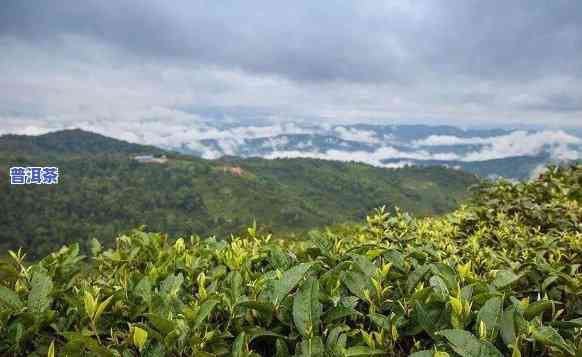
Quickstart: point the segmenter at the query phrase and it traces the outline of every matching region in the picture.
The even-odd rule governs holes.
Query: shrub
[[[136,356],[381,356],[531,356],[538,355],[571,356],[582,354],[582,246],[581,165],[567,168],[553,168],[536,182],[513,184],[501,181],[481,188],[471,203],[448,216],[415,219],[399,211],[393,216],[380,209],[368,217],[365,226],[343,226],[334,230],[314,231],[303,241],[275,241],[251,228],[245,236],[221,241],[196,237],[172,240],[163,234],[146,233],[139,230],[117,238],[115,245],[107,250],[94,240],[90,259],[80,256],[77,244],[66,247],[27,267],[22,252],[10,252],[11,260],[1,265],[4,280],[0,287],[0,351],[3,355]]]

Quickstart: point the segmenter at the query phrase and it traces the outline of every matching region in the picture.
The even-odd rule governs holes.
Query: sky
[[[3,0],[0,15],[0,133],[37,134],[62,128],[81,127],[113,132],[143,122],[151,132],[177,127],[186,135],[202,123],[220,124],[231,121],[250,126],[258,120],[327,124],[346,123],[450,124],[462,127],[483,126],[538,126],[550,128],[582,128],[582,2],[574,0],[537,0],[333,1],[329,0],[281,2],[270,1],[122,0],[111,1],[93,0]]]

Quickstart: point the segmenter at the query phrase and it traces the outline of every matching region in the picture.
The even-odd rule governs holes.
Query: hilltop
[[[290,238],[314,228],[362,220],[371,209],[386,205],[391,212],[397,206],[417,215],[443,214],[452,210],[467,196],[467,188],[478,181],[474,175],[441,167],[388,169],[352,162],[338,162],[313,159],[280,159],[276,160],[228,158],[220,160],[207,160],[179,154],[152,147],[134,144],[79,130],[72,130],[37,136],[0,136],[0,217],[0,246],[2,250],[22,246],[35,255],[55,248],[65,243],[78,240],[85,242],[94,237],[107,241],[117,234],[143,224],[149,229],[176,235],[226,235],[239,232],[256,220],[261,230]],[[54,186],[10,186],[7,171],[10,166],[35,166],[58,166],[61,172],[60,183]],[[163,164],[144,164],[131,159],[135,154],[167,155],[168,161]]]
[[[5,135],[0,137],[0,151],[17,153],[25,155],[57,155],[61,154],[69,156],[77,154],[79,155],[96,154],[100,155],[111,154],[138,154],[142,153],[161,154],[165,153],[165,151],[156,147],[137,144],[115,139],[95,133],[77,129],[66,130],[58,131],[36,136],[16,135]]]

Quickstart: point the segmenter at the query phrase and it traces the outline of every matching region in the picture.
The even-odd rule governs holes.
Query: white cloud
[[[443,146],[466,145],[476,145],[493,144],[502,142],[509,143],[522,143],[525,137],[529,140],[540,141],[547,143],[577,144],[581,142],[580,139],[561,130],[546,130],[538,132],[514,131],[506,135],[489,137],[462,137],[443,135],[431,135],[424,139],[413,141],[413,146]]]
[[[463,161],[479,161],[517,156],[535,156],[547,149],[553,155],[557,153],[568,151],[568,145],[578,145],[582,144],[582,139],[576,137],[568,134],[563,131],[543,131],[531,133],[523,131],[516,131],[507,135],[489,138],[489,142],[484,147],[478,151],[472,152],[463,157]]]
[[[334,128],[335,134],[340,138],[344,140],[352,141],[361,142],[369,144],[378,144],[381,142],[376,136],[375,132],[366,130],[360,130],[353,128],[348,128],[343,126],[339,126]]]
[[[380,159],[389,159],[400,158],[404,159],[425,160],[440,160],[444,161],[449,160],[459,160],[460,158],[458,154],[452,153],[431,153],[427,151],[423,150],[413,151],[407,152],[401,151],[393,147],[389,146],[384,146],[376,150],[372,155]]]
[[[382,162],[382,160],[393,159],[401,160],[407,164],[412,164],[412,160],[454,160],[460,158],[454,154],[432,154],[425,151],[415,152],[404,152],[392,147],[381,147],[373,152],[363,151],[328,150],[324,152],[304,151],[275,151],[265,156],[267,158],[272,158],[293,157],[298,158],[303,157],[342,161],[354,161],[361,162],[376,166],[385,167],[394,167],[393,163],[387,164]]]
[[[424,139],[414,141],[412,146],[445,146],[464,145],[481,144],[485,144],[490,143],[491,138],[470,137],[468,138],[454,136],[444,135],[431,135]]]
[[[466,161],[480,161],[518,156],[534,156],[546,151],[555,159],[564,160],[577,159],[581,157],[580,147],[582,140],[561,130],[544,130],[535,132],[517,131],[512,132],[506,135],[490,137],[467,137],[467,138],[451,136],[432,135],[424,139],[413,142],[414,147],[446,146],[463,145],[479,145],[480,149],[468,153],[462,156],[459,160]]]
[[[265,156],[265,158],[271,159],[282,158],[311,158],[327,160],[344,161],[351,161],[360,162],[380,167],[393,168],[398,168],[413,164],[412,162],[404,160],[393,163],[383,163],[379,160],[383,158],[365,151],[352,151],[354,152],[335,150],[329,150],[325,152],[301,151],[294,150],[292,151],[275,151]]]
[[[559,145],[555,147],[554,147],[551,152],[552,156],[553,159],[560,160],[575,160],[582,159],[582,148],[577,149],[572,149],[565,145]]]
[[[28,135],[37,135],[59,130],[78,128],[129,142],[157,146],[170,149],[185,146],[189,149],[199,152],[206,158],[215,158],[224,155],[236,155],[246,139],[267,138],[285,134],[294,134],[313,133],[315,129],[306,129],[294,123],[277,123],[270,125],[237,127],[226,129],[221,129],[209,126],[207,119],[184,111],[157,106],[149,108],[118,112],[115,118],[102,115],[93,116],[73,114],[45,118],[41,120],[30,118],[0,116],[0,135],[10,133]],[[202,144],[202,140],[215,140],[220,151],[214,150]]]
[[[39,135],[47,133],[57,129],[52,128],[49,122],[45,121],[40,121],[35,119],[21,118],[6,116],[0,116],[0,135],[10,134],[25,135]]]
[[[432,136],[409,144],[399,143],[408,149],[397,148],[378,141],[373,135],[374,132],[345,127],[335,131],[328,127],[281,122],[258,126],[241,126],[222,129],[211,126],[211,121],[198,115],[179,110],[156,106],[144,109],[118,112],[115,118],[99,115],[90,118],[76,114],[64,115],[37,120],[33,118],[0,117],[0,134],[11,133],[34,135],[62,129],[79,128],[135,143],[153,145],[169,149],[184,147],[199,153],[205,158],[211,159],[226,155],[239,155],[249,149],[244,147],[247,139],[266,139],[262,147],[271,152],[264,155],[268,158],[281,157],[313,157],[332,160],[364,162],[376,166],[387,166],[382,161],[387,159],[404,161],[419,160],[458,161],[479,161],[519,156],[534,156],[546,151],[552,158],[560,160],[582,159],[582,139],[562,131],[545,130],[536,132],[516,131],[500,136],[484,138],[478,137]],[[336,149],[324,151],[310,141],[299,143],[293,151],[281,151],[289,142],[289,134],[315,134],[338,135],[333,140],[341,138],[346,140],[346,135],[376,147],[373,151],[351,151],[340,149],[342,141]],[[480,146],[476,150],[464,153],[435,151],[432,146],[472,145]],[[203,144],[204,140],[213,140],[217,145],[211,146]]]
[[[267,149],[271,148],[274,149],[283,147],[289,144],[289,138],[286,136],[278,136],[276,137],[270,138],[262,143],[262,147]]]

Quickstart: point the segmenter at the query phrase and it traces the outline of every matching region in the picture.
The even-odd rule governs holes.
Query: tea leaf
[[[99,321],[100,317],[111,301],[113,299],[114,295],[112,295],[100,304],[99,305],[95,312],[94,320],[97,321]]]
[[[352,255],[352,258],[355,265],[362,273],[368,277],[372,277],[376,270],[376,266],[371,262],[367,259],[369,258],[359,255]]]
[[[547,326],[542,326],[540,329],[534,332],[533,337],[538,341],[542,343],[547,346],[551,346],[556,348],[571,355],[576,355],[574,348],[568,344],[566,342],[560,334],[554,328]]]
[[[23,304],[18,294],[11,290],[3,286],[0,286],[0,307],[2,303],[3,304],[7,307],[13,309],[19,309],[23,307]]]
[[[198,328],[211,313],[212,311],[218,303],[218,301],[216,300],[208,300],[201,305],[197,314],[194,321],[194,328]]]
[[[56,341],[52,340],[50,345],[49,346],[47,354],[47,357],[55,357],[55,342]]]
[[[177,296],[178,293],[184,280],[182,273],[176,275],[170,275],[161,283],[160,292],[162,295],[173,296]]]
[[[151,313],[145,315],[154,327],[164,335],[167,335],[174,330],[175,326],[175,324],[171,321],[155,314]]]
[[[244,332],[241,332],[236,338],[232,346],[231,352],[233,357],[244,357],[245,355],[246,341],[246,336]]]
[[[275,357],[290,357],[290,354],[286,343],[281,339],[277,339],[275,347],[276,347],[276,350]]]
[[[50,305],[51,301],[49,297],[52,291],[53,283],[51,279],[44,270],[38,269],[33,273],[31,283],[31,289],[28,296],[28,309],[34,314],[38,316],[44,312]]]
[[[408,357],[434,357],[435,353],[435,351],[431,350],[422,350],[424,351],[420,351],[410,354],[410,356]]]
[[[358,310],[344,306],[338,306],[330,308],[325,314],[324,319],[325,323],[330,323],[345,317],[356,316],[360,317],[364,315],[358,311]]]
[[[341,276],[341,280],[351,293],[363,300],[366,300],[366,290],[371,294],[373,287],[369,278],[361,273],[350,271],[348,272],[343,272]]]
[[[509,270],[501,270],[496,272],[495,277],[493,284],[496,288],[500,289],[510,285],[519,280],[520,276]]]
[[[344,357],[357,357],[378,356],[384,356],[389,355],[389,353],[385,351],[378,350],[365,346],[357,346],[346,349],[344,353]]]
[[[299,357],[323,357],[325,349],[320,337],[314,337],[310,339],[304,340],[300,344],[298,348],[299,352],[297,355]]]
[[[550,300],[540,300],[535,302],[528,305],[524,312],[524,318],[528,320],[530,320],[536,316],[544,312],[545,311],[550,310],[554,307],[554,302]]]
[[[85,348],[96,354],[101,357],[115,357],[115,354],[105,347],[93,339],[76,332],[64,332],[63,335],[71,344],[77,348],[77,352]]]
[[[285,272],[283,274],[281,278],[275,282],[273,300],[275,304],[279,304],[295,287],[301,280],[308,271],[315,265],[314,261],[309,263],[302,263],[298,265],[291,268]]]
[[[148,305],[151,303],[152,295],[151,296],[152,288],[152,284],[150,278],[146,275],[139,281],[134,290],[135,295],[142,298]]]
[[[495,346],[488,342],[479,340],[472,334],[464,330],[452,329],[447,330],[443,330],[436,333],[446,338],[450,344],[452,349],[462,357],[502,357],[502,354]]]
[[[493,297],[486,301],[477,314],[477,318],[475,326],[477,330],[482,322],[483,322],[488,331],[488,334],[492,334],[498,327],[499,323],[501,319],[503,309],[502,300],[500,297]]]
[[[293,317],[295,325],[301,335],[305,337],[310,337],[318,333],[320,322],[320,317],[321,305],[319,301],[319,284],[317,280],[313,278],[310,278],[306,280],[297,293],[294,298],[293,305]]]
[[[133,326],[133,331],[132,340],[134,345],[141,351],[142,351],[147,341],[148,335],[147,331],[137,326]]]

